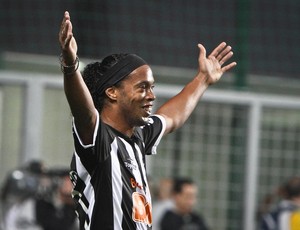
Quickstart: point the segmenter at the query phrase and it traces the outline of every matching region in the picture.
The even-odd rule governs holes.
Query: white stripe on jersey
[[[146,191],[144,191],[144,189],[139,189],[139,187],[137,187],[137,191],[142,194],[145,195],[146,198],[148,203],[151,205],[151,197],[149,201],[150,193],[147,184],[145,185],[143,183],[142,177],[141,173],[142,173],[144,178],[146,178],[146,175],[144,166],[145,165],[141,165],[142,172],[140,172],[137,160],[135,156],[134,151],[131,145],[126,141],[123,138],[119,137],[124,144],[127,151],[131,159],[134,163],[135,167],[133,170],[133,174],[137,183],[141,184],[139,185],[144,185],[143,188],[146,187],[146,189],[148,193],[146,195]],[[143,223],[136,222],[136,229],[141,230],[147,230],[147,226]],[[135,148],[138,154],[139,160],[141,164],[143,164],[142,156],[139,148],[137,144],[135,144]],[[146,179],[145,182],[146,184]]]
[[[149,188],[148,184],[148,180],[145,180],[146,186],[145,185],[146,189],[145,193],[147,200],[147,201],[151,206],[152,207],[151,201],[151,197]],[[142,164],[143,163],[142,154],[137,144],[135,144],[135,147],[138,153],[139,160]],[[147,178],[147,174],[145,169],[146,168],[142,166],[141,169],[142,167],[142,172],[144,176],[144,178]]]
[[[88,215],[90,220],[92,219],[92,215],[95,201],[95,192],[90,182],[91,181],[91,177],[88,173],[88,172],[85,168],[81,162],[79,157],[75,151],[76,163],[76,168],[78,175],[83,181],[85,183],[86,187],[84,191],[84,195],[85,197],[89,197],[89,207],[86,207],[83,203],[83,202],[78,201],[83,205],[82,207],[85,211],[87,215]],[[90,222],[87,226],[87,223],[85,223],[85,229],[88,230],[90,229]]]
[[[122,229],[122,222],[123,212],[121,207],[122,197],[122,187],[123,187],[121,171],[120,163],[118,157],[118,150],[117,152],[118,147],[117,143],[117,139],[115,138],[111,145],[111,161],[112,185],[113,199],[114,219],[114,229]]]
[[[135,167],[132,171],[136,181],[138,184],[143,185],[142,175],[140,174],[143,172],[139,173],[139,168],[137,160],[135,156],[134,151],[131,145],[126,141],[123,138],[119,137],[119,139],[123,142],[128,153],[131,159],[134,163]],[[143,165],[141,165],[141,168],[143,168]],[[141,163],[144,161],[140,161]],[[146,178],[145,176],[144,174],[144,178]],[[136,148],[139,149],[139,147]],[[138,151],[139,153],[141,152],[139,151]],[[143,194],[145,194],[144,192]]]

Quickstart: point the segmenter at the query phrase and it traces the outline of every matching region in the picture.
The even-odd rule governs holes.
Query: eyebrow
[[[150,81],[142,81],[140,82],[139,82],[136,84],[137,86],[145,84],[148,85],[153,85],[156,83],[153,81],[154,82]]]

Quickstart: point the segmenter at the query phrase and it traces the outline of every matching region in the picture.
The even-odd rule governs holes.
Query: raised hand
[[[206,80],[208,84],[212,84],[218,81],[224,73],[232,68],[237,64],[236,62],[232,62],[224,66],[221,66],[230,59],[233,55],[232,49],[230,45],[229,47],[225,42],[222,42],[214,49],[208,57],[206,57],[206,50],[204,46],[200,44],[198,44],[198,46],[200,50],[199,58],[198,59],[199,67],[199,71],[198,76],[201,77],[205,76]]]
[[[62,58],[64,62],[66,65],[70,65],[74,64],[77,54],[77,44],[75,39],[73,35],[72,26],[72,24],[70,20],[70,16],[68,11],[67,10],[64,14],[59,33],[59,40],[62,52]]]

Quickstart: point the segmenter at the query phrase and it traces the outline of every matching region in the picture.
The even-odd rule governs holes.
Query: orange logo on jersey
[[[143,188],[143,186],[138,183],[134,178],[132,178],[130,179],[132,188],[136,188],[137,187],[142,190]]]
[[[132,194],[133,206],[133,210],[132,217],[135,222],[141,222],[150,225],[152,224],[152,217],[151,206],[147,201],[144,195],[143,195],[139,193],[135,192]]]

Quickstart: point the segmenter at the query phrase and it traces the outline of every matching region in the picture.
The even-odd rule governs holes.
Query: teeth
[[[152,108],[150,107],[144,107],[144,108],[147,112],[151,112]]]

